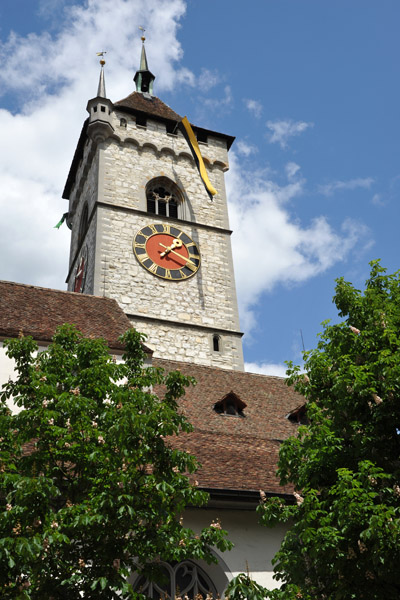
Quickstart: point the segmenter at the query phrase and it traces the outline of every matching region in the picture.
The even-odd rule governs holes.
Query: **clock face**
[[[140,264],[151,273],[161,278],[173,281],[179,281],[187,279],[195,274],[198,270],[200,266],[200,255],[198,247],[192,239],[180,229],[174,226],[166,224],[152,224],[144,227],[135,235],[133,242],[133,250]]]
[[[85,284],[87,267],[87,247],[85,246],[82,251],[80,257],[78,261],[78,265],[76,271],[74,283],[74,292],[83,293]]]

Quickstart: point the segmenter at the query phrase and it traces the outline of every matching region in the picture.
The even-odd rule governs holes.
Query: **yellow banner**
[[[213,187],[209,179],[201,153],[198,144],[196,137],[190,124],[186,116],[181,120],[184,130],[184,134],[186,131],[186,136],[185,136],[190,147],[198,168],[200,175],[207,190],[211,196],[217,195],[217,190]]]

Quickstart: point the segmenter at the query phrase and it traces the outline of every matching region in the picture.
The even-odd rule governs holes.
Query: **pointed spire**
[[[100,62],[101,68],[97,92],[97,96],[89,100],[86,108],[89,113],[87,128],[88,135],[96,144],[105,140],[114,132],[113,124],[113,104],[106,96],[104,72],[104,68],[105,62],[104,57],[105,51],[103,51],[96,54],[101,57]]]
[[[148,65],[146,53],[144,43],[145,38],[142,35],[142,43],[143,41],[142,47],[140,65],[140,70],[143,71],[148,71]]]
[[[155,77],[150,71],[148,65],[144,42],[146,38],[142,35],[141,37],[142,43],[141,57],[140,62],[140,66],[139,70],[135,73],[134,81],[136,85],[136,91],[153,95],[153,84]],[[143,27],[139,27],[144,34],[144,30],[145,31]]]
[[[102,51],[103,52],[98,52],[97,55],[101,57],[100,61],[101,69],[99,80],[97,95],[97,97],[106,98],[105,80],[104,73],[104,66],[106,62],[103,57],[106,52]]]

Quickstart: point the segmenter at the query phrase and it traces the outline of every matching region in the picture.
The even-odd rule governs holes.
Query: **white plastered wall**
[[[196,532],[208,525],[217,518],[220,520],[223,529],[228,530],[228,539],[234,543],[234,548],[230,551],[221,554],[217,549],[215,554],[221,558],[220,564],[229,580],[241,573],[249,571],[251,578],[268,589],[279,587],[279,582],[273,579],[273,569],[271,561],[279,549],[285,532],[285,527],[281,525],[273,528],[267,528],[259,524],[257,513],[253,510],[239,510],[209,508],[205,509],[188,509],[184,514],[184,525],[191,528]]]
[[[4,385],[10,380],[15,380],[16,376],[15,371],[15,361],[6,355],[6,348],[3,341],[0,342],[0,391]],[[19,408],[9,399],[7,403],[13,413],[19,412],[20,408]],[[45,350],[45,346],[39,346],[39,351]]]

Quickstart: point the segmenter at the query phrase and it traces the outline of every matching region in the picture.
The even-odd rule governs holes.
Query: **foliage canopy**
[[[291,507],[278,499],[265,500],[258,509],[263,522],[270,526],[277,522],[288,521],[290,526],[275,560],[275,577],[283,583],[281,591],[270,594],[270,598],[319,600],[382,599],[392,600],[400,598],[400,281],[400,272],[388,276],[377,260],[371,263],[371,273],[363,293],[341,278],[337,282],[334,301],[344,322],[332,325],[326,322],[317,349],[305,353],[305,375],[298,366],[289,365],[289,383],[306,398],[309,425],[299,427],[298,435],[287,440],[281,446],[278,472],[283,484],[294,484],[296,502]]]
[[[63,325],[57,332],[49,349],[38,353],[36,344],[29,336],[7,341],[7,354],[16,361],[17,378],[4,386],[0,406],[0,596],[5,599],[59,600],[137,598],[127,579],[133,571],[148,574],[159,561],[179,561],[189,558],[215,560],[210,548],[215,546],[222,551],[231,546],[217,522],[203,529],[199,535],[184,526],[179,517],[186,505],[198,506],[207,502],[207,495],[190,483],[187,474],[196,471],[196,459],[187,453],[173,449],[165,440],[184,431],[191,431],[191,426],[177,410],[177,400],[193,381],[176,371],[166,375],[159,369],[145,368],[140,335],[133,330],[127,332],[123,338],[126,350],[121,363],[111,357],[103,340],[83,338],[73,326]],[[161,400],[153,393],[152,387],[162,383],[166,389]],[[11,397],[20,410],[13,415],[6,404]]]

